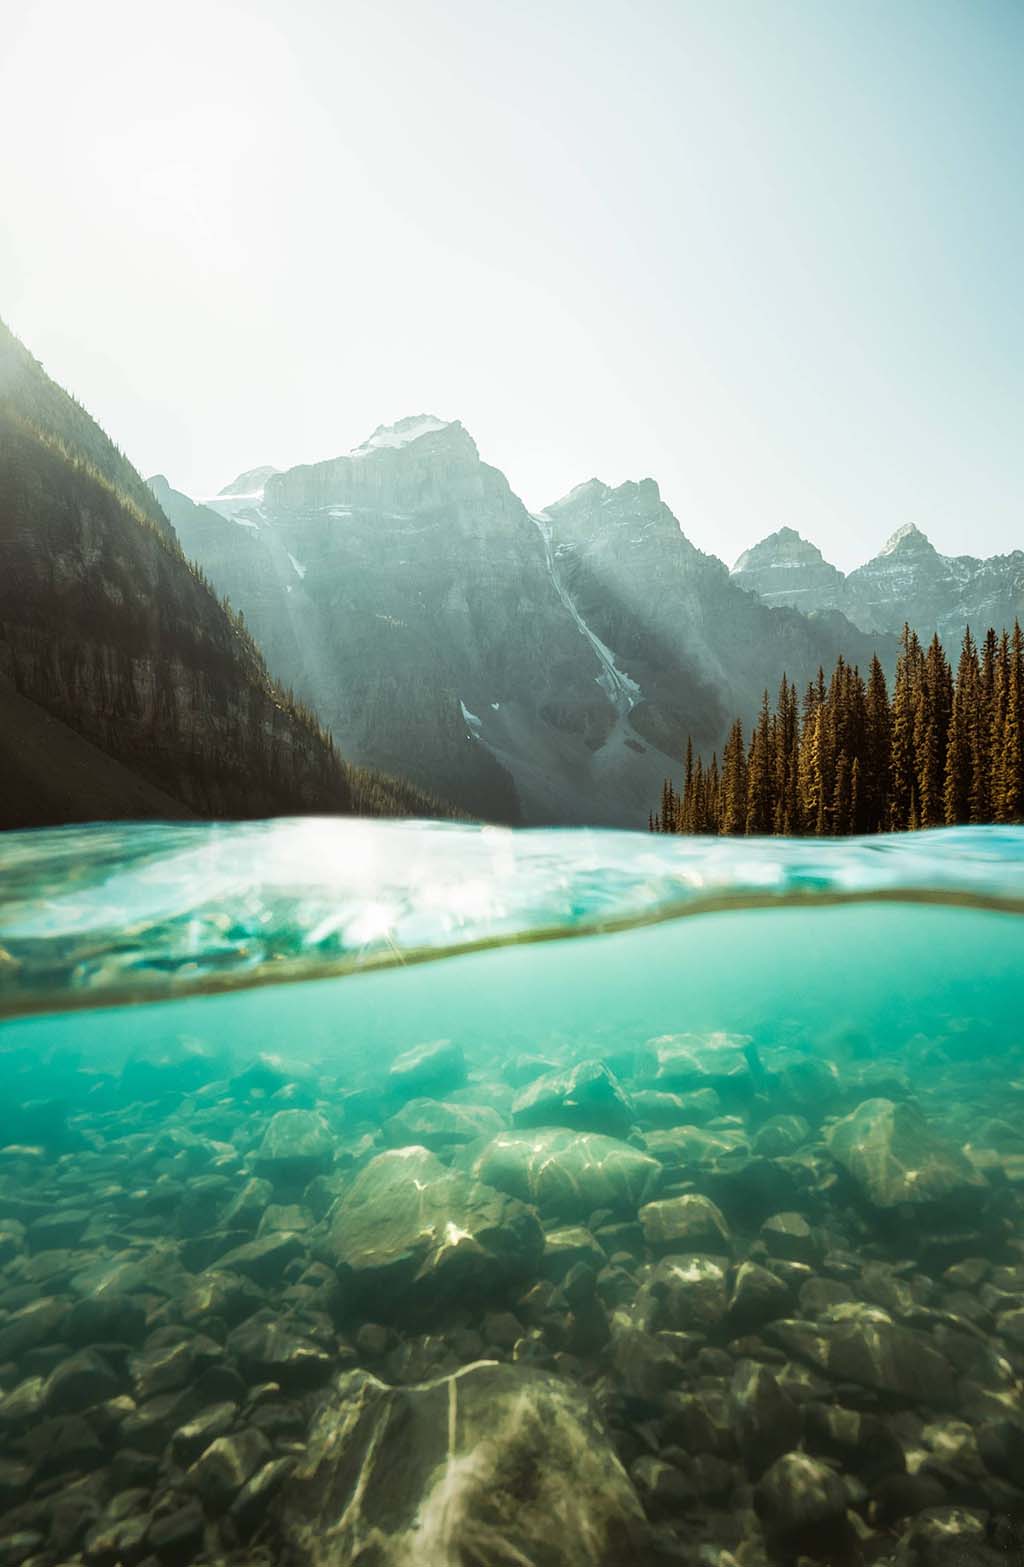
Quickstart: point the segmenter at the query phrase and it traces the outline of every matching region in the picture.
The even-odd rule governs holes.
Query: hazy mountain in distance
[[[941,555],[920,529],[910,523],[895,532],[875,557],[845,576],[825,561],[817,549],[789,528],[783,528],[741,555],[733,569],[734,581],[756,593],[765,603],[794,605],[804,609],[839,610],[865,632],[898,633],[906,621],[927,639],[935,632],[955,647],[968,623],[973,627],[1008,626],[1024,613],[1024,551],[986,558]]]

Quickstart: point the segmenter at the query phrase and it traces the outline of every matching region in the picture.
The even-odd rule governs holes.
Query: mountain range
[[[845,576],[793,530],[783,528],[744,554],[733,569],[691,544],[651,478],[613,487],[591,478],[539,512],[530,512],[459,421],[419,414],[380,428],[349,453],[283,471],[256,465],[203,502],[190,499],[159,474],[145,483],[99,427],[0,323],[0,821],[6,826],[113,816],[261,815],[309,811],[471,815],[494,822],[644,826],[666,775],[676,772],[688,736],[705,752],[720,746],[734,713],[749,719],[785,672],[799,687],[841,656],[865,668],[875,652],[891,673],[902,623],[955,637],[969,618],[978,625],[1010,623],[1024,602],[1024,553],[984,561],[940,556],[916,528],[901,529],[874,561]]]
[[[765,605],[732,578],[724,563],[692,546],[651,478],[611,488],[594,478],[539,513],[530,513],[499,470],[484,462],[463,424],[420,414],[378,429],[363,444],[340,457],[283,471],[253,469],[201,506],[176,491],[162,475],[149,480],[154,494],[174,525],[183,548],[244,617],[272,670],[314,708],[347,756],[365,765],[391,770],[489,820],[643,826],[667,770],[676,767],[688,734],[708,748],[719,744],[734,711],[753,714],[765,686],[775,687],[783,672],[805,681],[840,653],[865,664],[876,649],[891,666],[895,639],[865,634],[832,608],[813,614]]]
[[[955,647],[968,624],[980,632],[989,626],[1009,626],[1024,614],[1024,550],[988,558],[941,555],[920,529],[911,523],[897,530],[874,558],[846,575],[826,561],[818,548],[787,526],[773,533],[740,556],[732,570],[733,581],[756,594],[765,604],[795,607],[808,612],[840,612],[862,631],[898,633],[907,622],[925,639],[936,632]]]

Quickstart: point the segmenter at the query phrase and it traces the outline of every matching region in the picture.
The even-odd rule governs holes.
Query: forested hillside
[[[11,690],[192,814],[226,816],[358,811],[409,814],[433,808],[424,795],[392,780],[347,767],[314,717],[274,683],[245,625],[224,606],[203,576],[186,561],[171,527],[148,487],[85,411],[50,379],[12,334],[0,323],[0,673]],[[37,728],[30,709],[10,704],[11,721],[0,740],[4,753],[20,762],[7,768],[3,826],[39,822],[40,798],[24,759],[30,746],[22,724]],[[123,814],[124,790],[117,788],[107,810],[99,768],[85,791],[90,815]],[[46,820],[79,816],[71,799],[45,812]],[[138,792],[139,814],[153,814],[152,796]]]
[[[706,762],[688,745],[681,791],[667,779],[652,830],[681,833],[836,835],[906,830],[963,823],[1008,823],[1024,821],[1024,639],[1018,622],[1011,633],[989,629],[980,648],[967,629],[955,674],[937,634],[925,650],[915,632],[905,626],[891,697],[879,660],[873,659],[867,681],[840,656],[828,684],[822,671],[802,696],[784,676],[773,712],[767,691],[748,743],[740,719],[734,722],[720,762],[716,753]]]

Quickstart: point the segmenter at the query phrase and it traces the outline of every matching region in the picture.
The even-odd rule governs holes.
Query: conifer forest
[[[651,831],[682,834],[842,836],[971,823],[1015,823],[1024,819],[1024,639],[1018,621],[1011,632],[989,629],[980,645],[967,628],[955,672],[937,634],[925,649],[916,633],[905,625],[891,694],[879,659],[872,658],[867,680],[840,655],[829,681],[821,669],[802,696],[784,675],[773,711],[767,690],[748,741],[741,720],[734,721],[722,753],[705,761],[688,741],[681,789],[666,779],[658,812],[649,819]]]

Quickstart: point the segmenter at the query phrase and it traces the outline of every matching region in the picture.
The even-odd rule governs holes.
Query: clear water
[[[306,1098],[236,1099],[229,1085],[262,1052],[311,1067],[317,1103],[337,1134],[339,1186],[389,1142],[376,1093],[396,1056],[423,1041],[450,1039],[464,1050],[469,1080],[433,1097],[491,1108],[508,1123],[521,1081],[511,1066],[523,1054],[559,1067],[588,1059],[607,1062],[629,1092],[657,1086],[637,1075],[636,1052],[658,1035],[741,1035],[754,1044],[752,1100],[725,1104],[710,1124],[751,1140],[768,1114],[799,1113],[809,1119],[804,1159],[818,1158],[831,1122],[880,1090],[910,1101],[1008,1197],[992,1268],[1012,1268],[1024,1260],[1024,1232],[1015,1198],[1024,1164],[1024,829],[969,829],[846,842],[684,840],[591,831],[511,832],[446,825],[301,821],[221,826],[112,825],[5,836],[0,852],[0,1093],[9,1113],[0,1146],[0,1220],[61,1203],[61,1182],[88,1204],[90,1169],[109,1198],[111,1171],[96,1150],[126,1139],[191,1128],[229,1151],[215,1166],[243,1183],[271,1114]],[[757,1093],[783,1065],[810,1057],[837,1073],[835,1100],[815,1106]],[[654,1508],[656,1527],[671,1534],[699,1513],[712,1540],[751,1503],[699,1495],[678,1512]],[[842,1209],[834,1221],[846,1251],[857,1234],[871,1257],[912,1270],[905,1235],[891,1244],[860,1208],[854,1225]],[[76,1239],[78,1253],[153,1243],[152,1216],[136,1237],[125,1213]],[[0,1329],[38,1275],[21,1245],[0,1270]],[[139,1055],[165,1062],[160,1094],[142,1109],[120,1074]],[[978,1320],[999,1353],[1024,1372],[1021,1345],[995,1328],[996,1306],[1024,1296],[1024,1273]],[[608,1349],[555,1366],[555,1372],[607,1393]],[[732,1214],[732,1267],[746,1254],[763,1257],[755,1222]],[[467,1320],[452,1306],[450,1322],[397,1316],[405,1344]],[[383,1380],[408,1381],[421,1360],[370,1361]],[[142,1183],[183,1176],[172,1150],[138,1176]],[[665,1192],[704,1190],[698,1167],[666,1175]],[[995,1514],[1009,1482],[1003,1475],[973,1500]],[[18,1385],[21,1369],[0,1357],[0,1400]],[[639,1245],[634,1260],[637,1292],[656,1257]],[[947,1258],[925,1275],[937,1310]],[[212,1059],[205,1084],[194,1079],[196,1042]],[[879,1527],[876,1503],[861,1498],[865,1530]],[[928,1453],[903,1411],[905,1446]],[[21,1452],[0,1408],[0,1445]],[[632,1438],[616,1433],[625,1464],[637,1464]],[[980,1430],[984,1412],[946,1411]],[[55,1354],[43,1343],[35,1353],[45,1374]],[[640,1121],[631,1134],[638,1149],[651,1133]],[[346,1101],[363,1106],[356,1116],[334,1113]],[[175,1093],[174,1062],[181,1047],[182,1079]],[[887,1527],[894,1539],[915,1509]],[[165,1239],[177,1243],[172,1204]],[[521,1289],[497,1305],[517,1310]],[[515,1347],[487,1349],[514,1361]]]

